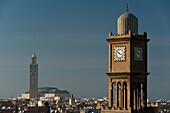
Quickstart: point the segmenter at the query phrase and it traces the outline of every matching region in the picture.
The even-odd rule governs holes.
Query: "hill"
[[[52,93],[63,94],[70,94],[70,92],[66,90],[59,90],[58,88],[52,87],[41,87],[39,88],[38,89],[38,94]],[[29,93],[29,91],[28,91],[24,93]]]

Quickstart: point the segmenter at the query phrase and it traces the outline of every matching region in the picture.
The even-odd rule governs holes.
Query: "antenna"
[[[128,5],[127,3],[126,9],[127,13],[129,9],[128,10]]]

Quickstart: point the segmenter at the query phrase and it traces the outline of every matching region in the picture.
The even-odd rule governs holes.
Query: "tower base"
[[[117,108],[117,109],[113,107],[109,108],[111,107],[105,106],[107,107],[101,106],[101,113],[155,113],[154,110],[155,109],[149,108],[151,109],[147,109],[143,110],[145,109],[134,110],[132,111],[130,107],[127,111],[127,109]]]

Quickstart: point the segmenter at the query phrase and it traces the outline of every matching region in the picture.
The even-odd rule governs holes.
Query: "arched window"
[[[134,81],[133,86],[133,108],[135,111],[136,107],[136,83]]]
[[[121,83],[119,81],[117,84],[117,108],[120,107],[120,96],[121,98],[120,94],[121,96],[120,92],[121,88]]]
[[[123,84],[123,106],[126,110],[127,108],[127,83],[125,81]]]
[[[140,109],[141,105],[141,83],[139,81],[137,84],[137,108]]]
[[[141,86],[141,104],[140,108],[142,109],[143,107],[143,93],[144,83],[142,81]]]
[[[112,99],[113,105],[111,106],[115,107],[115,82],[113,82],[112,85]]]

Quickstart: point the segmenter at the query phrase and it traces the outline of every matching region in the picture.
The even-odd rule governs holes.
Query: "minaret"
[[[38,97],[38,65],[36,60],[37,60],[35,53],[35,50],[32,56],[32,63],[30,65],[30,98],[33,99],[37,99]]]

